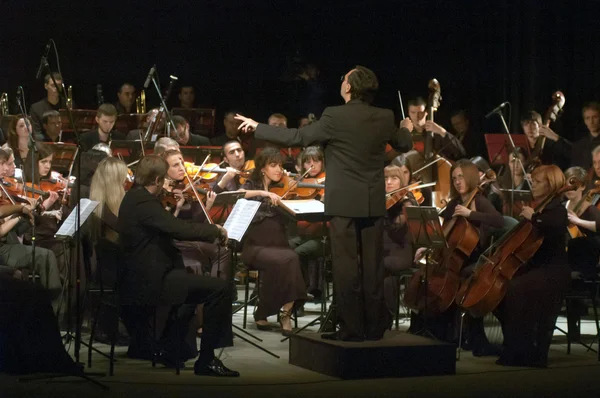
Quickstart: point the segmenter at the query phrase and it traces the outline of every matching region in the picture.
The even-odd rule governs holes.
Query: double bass
[[[443,228],[444,235],[447,241],[447,247],[435,250],[431,256],[425,269],[421,269],[414,274],[406,289],[404,300],[406,306],[415,310],[426,311],[428,315],[436,315],[445,311],[453,303],[460,284],[460,273],[461,269],[476,247],[479,241],[479,231],[465,217],[455,217],[444,223]],[[469,208],[480,189],[476,188],[461,205]]]
[[[433,147],[434,139],[434,132],[423,131],[423,154],[425,166],[413,173],[419,175],[424,182],[436,182],[435,186],[432,193],[432,204],[439,208],[443,207],[447,204],[450,191],[451,182],[450,177],[451,162],[438,153],[434,153]],[[427,120],[433,122],[435,113],[438,109],[441,103],[441,88],[438,80],[434,78],[429,81],[428,86],[429,94],[427,104]]]
[[[543,243],[544,237],[535,229],[532,221],[522,218],[518,224],[509,231],[495,244],[486,251],[480,258],[474,272],[467,280],[463,282],[456,296],[456,304],[475,317],[481,317],[493,311],[504,298],[510,281],[521,266],[532,258]],[[562,195],[565,191],[576,189],[577,181],[572,177],[564,187],[544,198],[535,208],[536,213],[540,212],[556,197]]]
[[[558,117],[562,112],[566,101],[564,94],[560,91],[557,91],[552,94],[552,103],[544,115],[542,123],[544,126],[549,127],[551,123],[556,121]],[[531,152],[531,156],[528,168],[528,172],[531,172],[533,169],[541,164],[541,158],[546,142],[547,136],[539,135]]]

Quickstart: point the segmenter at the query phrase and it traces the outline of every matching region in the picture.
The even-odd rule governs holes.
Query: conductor
[[[289,146],[321,145],[324,150],[327,169],[325,204],[325,214],[331,217],[330,228],[333,273],[338,311],[339,331],[321,336],[327,339],[349,341],[380,340],[392,321],[386,309],[383,296],[383,286],[384,272],[382,262],[383,240],[383,217],[385,212],[384,163],[386,142],[399,152],[407,152],[412,148],[411,131],[413,127],[409,118],[401,121],[400,128],[396,127],[392,111],[371,106],[379,84],[375,73],[364,66],[357,66],[342,77],[340,93],[346,104],[326,108],[319,121],[300,129],[289,129],[262,124],[241,115],[234,117],[242,122],[239,128],[246,133],[255,131],[255,138]]]

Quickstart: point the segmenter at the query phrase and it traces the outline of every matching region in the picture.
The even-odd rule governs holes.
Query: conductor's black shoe
[[[337,332],[331,333],[322,334],[321,337],[323,339],[337,341],[359,342],[363,342],[364,338],[356,336],[351,336],[345,333],[338,331]]]
[[[201,364],[198,362],[195,363],[194,368],[194,373],[197,375],[206,376],[229,377],[239,377],[240,373],[234,370],[227,368],[219,359],[215,357],[212,361],[207,364]]]

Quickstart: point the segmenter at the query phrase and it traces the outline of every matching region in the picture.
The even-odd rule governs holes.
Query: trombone
[[[140,94],[139,95],[136,99],[136,113],[139,114],[145,114],[146,112],[146,105],[145,90],[141,90]]]
[[[4,116],[9,115],[8,95],[6,92],[5,92],[0,95],[0,116]]]

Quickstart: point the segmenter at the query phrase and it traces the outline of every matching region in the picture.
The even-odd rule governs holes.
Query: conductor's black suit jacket
[[[385,194],[384,175],[385,147],[387,142],[398,152],[406,152],[413,148],[410,131],[405,128],[397,128],[392,111],[371,106],[360,100],[352,100],[344,105],[326,108],[319,121],[300,129],[289,129],[259,124],[255,133],[255,138],[273,142],[288,146],[299,146],[320,145],[324,148],[327,177],[325,183],[325,215],[355,218],[384,216],[385,210]]]

